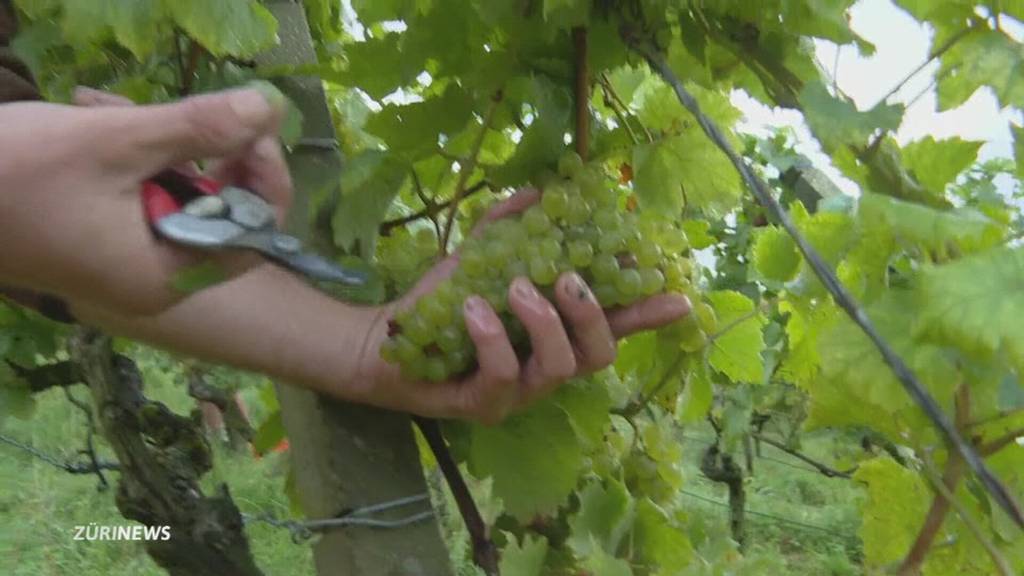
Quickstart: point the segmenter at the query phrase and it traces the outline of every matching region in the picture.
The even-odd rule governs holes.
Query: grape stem
[[[605,104],[612,110],[619,122],[626,131],[634,145],[639,144],[639,140],[633,128],[627,119],[623,110],[621,110],[616,98],[613,97],[606,76],[602,73],[599,77],[599,83],[604,94]]]
[[[460,202],[464,198],[468,181],[474,171],[487,133],[492,123],[497,109],[501,103],[503,98],[502,90],[500,88],[493,96],[489,107],[483,119],[480,131],[464,164],[460,162],[460,172],[454,195],[448,207],[446,223],[440,246],[440,253],[442,257],[447,255],[450,236],[455,222],[456,211]]]
[[[964,438],[915,374],[878,331],[866,313],[837,277],[835,273],[796,227],[789,215],[772,195],[768,186],[735,151],[718,125],[703,113],[698,102],[685,87],[660,53],[629,33],[624,33],[623,38],[636,51],[647,60],[653,69],[672,87],[683,106],[689,110],[710,140],[726,155],[755,197],[793,239],[803,256],[837,304],[869,338],[906,391],[940,431],[952,448],[961,455],[996,502],[1020,528],[1024,528],[1024,513],[1007,489],[987,466],[977,450]]]
[[[610,96],[612,101],[616,105],[611,108],[624,124],[636,142],[635,134],[624,114],[629,114],[631,113],[629,108],[618,94],[611,82],[606,73],[602,72],[599,76],[599,81],[606,95]],[[653,135],[650,131],[639,119],[634,117],[637,124],[644,132],[649,143],[653,143],[655,139]],[[622,114],[618,113],[620,109]]]
[[[437,218],[438,211],[434,200],[426,195],[423,189],[421,181],[418,174],[413,167],[410,170],[416,194],[427,209],[434,209],[427,216],[430,220],[434,228],[439,245],[439,251],[444,249],[440,246],[442,230],[439,222]]]
[[[452,493],[471,538],[474,563],[482,569],[487,576],[500,576],[498,549],[490,537],[489,528],[484,521],[464,479],[459,470],[444,439],[438,420],[417,416],[411,417],[424,436]]]
[[[769,445],[786,453],[810,465],[816,469],[823,475],[830,478],[840,478],[849,479],[857,468],[856,466],[848,470],[843,471],[837,470],[817,461],[802,453],[788,447],[784,444],[761,434],[755,433],[749,435],[755,439]]]
[[[420,219],[427,218],[432,218],[452,204],[453,200],[448,200],[440,203],[434,202],[423,209],[410,215],[383,222],[378,229],[381,236],[388,236],[394,228],[400,227]],[[486,180],[482,180],[467,188],[462,198],[464,200],[484,189],[490,189],[492,186],[490,182]]]

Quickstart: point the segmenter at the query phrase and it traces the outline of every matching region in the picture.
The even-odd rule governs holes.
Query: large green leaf
[[[347,250],[353,250],[357,242],[361,254],[368,260],[373,253],[380,224],[393,200],[408,177],[408,168],[403,162],[386,152],[370,150],[352,159],[347,165],[342,178],[341,193],[331,222],[335,244]]]
[[[899,127],[903,114],[903,106],[880,103],[875,107],[866,111],[859,111],[851,102],[832,96],[821,83],[811,83],[806,86],[800,96],[800,101],[805,117],[813,132],[826,151],[835,151],[844,145],[864,146],[876,130],[893,131]]]
[[[762,381],[764,365],[761,355],[764,345],[762,333],[763,315],[756,311],[754,303],[741,293],[733,291],[719,291],[708,293],[707,297],[718,317],[718,334],[714,336],[709,357],[709,364],[734,382],[743,382],[758,383]]]
[[[206,0],[174,0],[166,3],[176,24],[200,43],[214,56],[231,56],[243,58],[251,57],[274,44],[277,40],[277,21],[269,11],[255,0],[220,0],[213,2]]]
[[[522,521],[529,521],[534,515],[550,513],[566,502],[574,487],[583,462],[583,450],[566,413],[553,403],[544,402],[527,411],[512,417],[499,426],[474,426],[471,430],[468,462],[471,472],[478,477],[494,477],[493,492],[502,499],[508,512]]]
[[[369,119],[365,127],[367,131],[383,139],[391,150],[414,160],[427,155],[436,150],[439,135],[451,135],[464,127],[471,117],[473,102],[472,98],[460,86],[452,85],[442,95],[419,102],[403,105],[389,105]],[[474,134],[480,130],[475,122],[472,126]]]
[[[899,241],[928,249],[944,256],[952,249],[969,252],[992,247],[1002,242],[1005,232],[1003,227],[983,214],[972,209],[961,209],[945,211],[880,195],[865,193],[860,199],[858,205],[858,217],[865,229],[876,234],[882,231],[890,233]]]
[[[940,111],[952,109],[966,102],[976,90],[983,86],[991,87],[1001,106],[1024,107],[1024,46],[1004,33],[995,31],[974,32],[962,40],[942,58],[942,65],[938,73],[938,102]]]
[[[546,539],[528,534],[524,536],[521,545],[513,534],[507,534],[509,542],[502,551],[500,565],[500,573],[504,576],[543,576],[544,561],[548,550],[548,543]]]
[[[685,532],[675,525],[667,512],[645,497],[637,502],[636,515],[632,536],[632,541],[637,550],[639,557],[647,564],[665,573],[677,573],[685,570],[694,560],[695,551]]]
[[[967,141],[957,137],[936,141],[932,135],[904,146],[902,150],[902,158],[905,165],[915,179],[936,196],[943,196],[947,185],[955,180],[958,175],[973,164],[983,143],[976,141]]]
[[[569,522],[571,533],[567,543],[579,557],[586,557],[596,552],[594,545],[610,554],[615,554],[623,538],[632,526],[635,512],[635,502],[624,485],[616,480],[610,480],[605,483],[598,481],[591,482],[579,494],[580,507],[577,513],[570,517]]]
[[[801,257],[793,240],[784,229],[773,227],[769,227],[760,229],[752,246],[752,260],[755,270],[765,279],[777,282],[787,282],[795,277],[799,269]]]
[[[1020,370],[1024,370],[1024,307],[1024,248],[998,248],[964,258],[948,265],[930,268],[922,274],[918,296],[921,302],[918,331],[938,338],[962,349],[988,355],[998,352],[1006,355]]]
[[[865,484],[867,489],[867,499],[862,506],[863,522],[858,532],[864,545],[865,563],[870,567],[881,567],[901,561],[909,549],[920,529],[931,495],[929,487],[917,474],[888,458],[876,458],[860,465],[854,476],[855,481]]]

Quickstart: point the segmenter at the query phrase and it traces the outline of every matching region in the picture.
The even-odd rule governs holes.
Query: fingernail
[[[228,102],[234,112],[243,123],[248,124],[258,124],[264,122],[273,112],[271,101],[261,91],[252,89],[238,90],[231,95]]]
[[[472,322],[478,331],[491,332],[489,323],[485,321],[487,314],[487,309],[488,305],[482,297],[474,295],[469,297],[465,300],[463,305],[464,311],[464,316],[467,322]]]
[[[578,299],[582,301],[591,299],[592,293],[584,280],[576,273],[572,273],[572,277],[569,284],[573,292]]]
[[[541,296],[534,286],[529,281],[524,278],[517,278],[513,283],[512,288],[512,292],[514,296],[528,303],[531,303],[540,299]]]

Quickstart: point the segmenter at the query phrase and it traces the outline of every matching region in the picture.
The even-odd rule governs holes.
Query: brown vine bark
[[[204,496],[198,479],[212,467],[210,450],[202,434],[190,419],[173,413],[163,404],[148,400],[142,393],[142,376],[132,360],[113,354],[111,338],[94,329],[80,327],[70,342],[71,355],[92,394],[101,430],[116,454],[121,472],[116,495],[116,506],[125,517],[151,527],[169,527],[169,540],[147,540],[146,549],[155,562],[173,576],[263,576],[253,559],[245,534],[242,518],[225,485],[221,485],[216,495]]]

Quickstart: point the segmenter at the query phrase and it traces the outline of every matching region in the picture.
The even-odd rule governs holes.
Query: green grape
[[[432,342],[433,338],[434,327],[422,316],[414,314],[410,316],[408,320],[402,324],[402,332],[410,341],[419,346],[424,346]]]
[[[600,252],[614,254],[626,249],[626,243],[622,234],[615,230],[610,230],[601,236],[598,245]]]
[[[527,263],[522,260],[514,260],[508,262],[503,271],[503,278],[506,282],[510,282],[516,278],[519,277],[529,276],[529,267]]]
[[[452,322],[452,311],[451,306],[436,293],[434,293],[420,299],[416,305],[416,312],[434,326],[443,326]]]
[[[641,281],[641,286],[640,291],[643,295],[648,296],[655,294],[662,291],[665,285],[665,279],[661,271],[655,268],[642,268],[639,273]]]
[[[402,335],[398,335],[390,340],[394,343],[395,355],[398,360],[404,364],[410,364],[418,362],[423,356],[420,348],[406,337]]]
[[[552,238],[548,238],[541,241],[539,245],[539,255],[541,258],[553,261],[561,257],[562,252],[562,248],[560,243],[556,240]]]
[[[552,219],[556,219],[564,217],[568,212],[570,201],[565,189],[561,187],[552,187],[545,190],[541,198],[541,205],[546,215]]]
[[[639,265],[645,267],[652,267],[657,265],[662,259],[662,252],[660,247],[656,244],[652,242],[644,242],[639,244],[633,251]]]
[[[515,253],[515,244],[500,239],[496,239],[484,245],[484,252],[486,257],[489,262],[502,262],[507,261],[514,257]]]
[[[395,339],[388,339],[382,343],[379,351],[381,358],[390,363],[394,363],[398,361],[397,349],[398,345]]]
[[[621,297],[627,299],[640,294],[642,286],[642,277],[636,269],[628,268],[620,270],[615,279],[615,287]]]
[[[528,233],[532,235],[539,235],[547,231],[551,226],[551,222],[549,218],[545,213],[541,207],[535,205],[528,209],[523,216],[523,224]]]
[[[617,304],[618,300],[618,293],[615,287],[609,284],[598,284],[592,288],[593,293],[599,304],[603,307],[608,307]]]
[[[566,223],[571,226],[579,226],[587,222],[591,218],[592,210],[589,204],[578,195],[571,197],[567,213],[565,217]]]
[[[448,355],[452,354],[462,349],[466,343],[466,338],[463,332],[457,327],[453,325],[449,325],[442,328],[438,333],[436,338],[436,342],[439,348]]]
[[[474,277],[484,273],[487,265],[486,258],[482,251],[471,246],[462,252],[460,256],[460,270],[463,270],[468,276]]]
[[[663,231],[660,235],[658,240],[665,251],[674,254],[683,252],[689,248],[689,242],[684,231],[673,227]]]
[[[439,382],[445,380],[449,374],[443,358],[439,357],[431,357],[426,359],[423,369],[425,378],[434,382]]]
[[[717,330],[718,323],[717,316],[713,308],[705,302],[701,302],[694,307],[694,314],[700,327],[705,333],[714,334]]]
[[[462,374],[470,368],[472,361],[469,350],[462,348],[446,354],[445,361],[445,365],[448,375],[455,375]]]
[[[597,280],[604,282],[608,282],[614,280],[619,271],[619,265],[617,260],[614,255],[608,254],[602,254],[595,257],[591,269],[594,276]]]
[[[558,162],[558,173],[565,178],[573,178],[580,174],[584,168],[584,164],[580,155],[575,152],[567,152],[561,156]]]
[[[557,277],[558,271],[556,264],[551,260],[540,257],[531,260],[529,267],[530,269],[530,278],[535,284],[542,285],[548,285],[553,283]]]
[[[568,253],[569,263],[576,268],[588,268],[593,260],[594,254],[593,245],[581,240],[572,241],[568,246]]]
[[[604,231],[615,230],[619,229],[622,225],[622,217],[618,212],[607,210],[603,210],[595,213],[593,217],[594,224]]]

